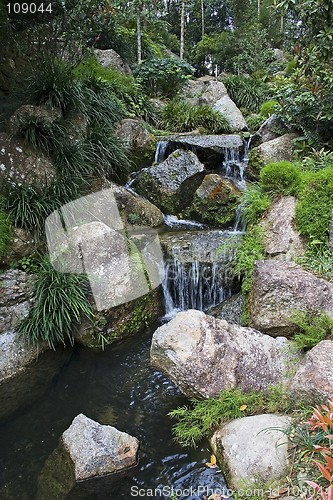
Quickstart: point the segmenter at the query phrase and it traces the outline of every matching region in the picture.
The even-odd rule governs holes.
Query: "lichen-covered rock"
[[[84,480],[120,471],[133,466],[137,464],[137,456],[139,441],[135,438],[111,426],[100,424],[82,414],[78,414],[74,419],[70,427],[62,434],[62,441],[74,465],[74,472],[76,481]]]
[[[22,126],[29,122],[31,118],[46,126],[50,126],[54,122],[62,117],[62,113],[59,109],[41,105],[42,106],[30,105],[23,105],[16,110],[11,117],[9,121],[9,130],[11,134],[19,134],[21,130]]]
[[[203,176],[204,166],[198,159],[195,154],[190,151],[177,150],[170,155],[166,160],[159,164],[142,170],[135,179],[134,185],[139,194],[147,198],[162,210],[167,213],[176,214],[188,205],[191,200],[196,189],[201,183]]]
[[[250,328],[240,327],[214,318],[196,310],[189,310],[177,314],[170,322],[159,327],[153,335],[151,349],[151,362],[153,366],[165,373],[180,389],[187,396],[191,397],[196,396],[207,397],[218,396],[224,389],[237,388],[246,391],[266,389],[269,385],[276,385],[287,378],[287,367],[290,362],[291,356],[288,340],[281,338],[275,339]]]
[[[213,109],[219,112],[228,120],[230,127],[231,132],[244,131],[248,130],[247,124],[244,117],[239,109],[236,105],[231,99],[228,95],[226,95],[220,99],[213,105]]]
[[[249,487],[279,480],[285,478],[288,472],[288,439],[285,433],[291,424],[291,420],[289,417],[270,414],[264,414],[241,418],[230,422],[223,426],[215,432],[211,440],[213,450],[223,466],[223,470],[227,477],[228,487],[236,489],[243,488],[245,484]]]
[[[325,311],[333,318],[333,285],[329,282],[314,275],[292,262],[282,262],[274,260],[256,261],[254,268],[252,289],[250,294],[249,303],[250,326],[270,335],[277,336],[290,336],[298,330],[290,318],[294,310]]]
[[[229,323],[240,325],[242,324],[242,317],[245,299],[244,295],[241,293],[237,293],[239,294],[233,295],[227,299],[217,306],[208,310],[206,313],[217,318],[226,320]]]
[[[202,183],[196,191],[194,195],[193,200],[190,206],[185,212],[185,216],[214,226],[226,226],[234,219],[239,201],[240,193],[233,183],[217,174],[207,174]]]
[[[199,99],[199,105],[212,105],[222,98],[228,94],[227,90],[224,84],[219,81],[215,80],[210,82],[205,86],[204,91],[201,95]]]
[[[24,257],[31,255],[36,248],[36,243],[34,235],[25,229],[21,228],[14,227],[12,230],[12,239],[10,247],[5,256],[1,259],[3,263],[8,265],[13,262],[17,262]]]
[[[272,114],[261,126],[253,138],[252,143],[253,146],[258,146],[258,145],[275,139],[287,133],[288,130],[282,119],[277,114]]]
[[[23,139],[15,137],[11,138],[5,133],[0,133],[0,181],[3,179],[12,185],[16,185],[20,186],[24,184],[41,186],[46,184],[55,178],[56,173],[55,168],[51,160],[40,151],[37,153],[25,145]]]
[[[294,398],[308,402],[310,401],[316,404],[320,402],[326,403],[328,399],[333,398],[333,342],[329,340],[325,340],[320,342],[306,354],[303,360],[299,365],[288,389]]]
[[[288,197],[283,197],[272,203],[271,207],[261,223],[262,230],[264,235],[263,240],[265,253],[272,259],[283,260],[292,260],[304,254],[305,250],[305,245],[295,228],[295,221],[296,199],[290,196]]]
[[[258,160],[264,165],[273,162],[288,161],[292,161],[294,157],[295,146],[293,141],[298,135],[291,133],[289,133],[263,143],[256,148],[251,151],[252,157],[257,156]]]
[[[145,126],[143,120],[127,118],[120,121],[117,125],[115,132],[116,135],[120,138],[131,148],[145,149],[150,147],[151,143],[151,136],[149,132]]]
[[[124,62],[118,53],[112,49],[100,50],[102,49],[95,49],[94,52],[96,56],[99,63],[106,68],[112,68],[119,72],[124,74],[131,75],[132,73],[130,67],[126,64]]]

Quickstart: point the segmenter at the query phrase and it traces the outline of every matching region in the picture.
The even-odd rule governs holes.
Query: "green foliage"
[[[93,316],[92,308],[87,298],[87,292],[88,288],[86,279],[80,276],[58,272],[53,267],[48,258],[44,258],[41,263],[34,281],[32,293],[34,304],[29,314],[19,325],[18,330],[28,341],[38,345],[39,342],[46,341],[53,350],[57,343],[61,343],[65,346],[68,341],[72,346],[74,342],[73,333],[73,328],[75,324],[79,323],[83,315],[89,318]]]
[[[300,331],[294,335],[293,340],[297,347],[306,350],[310,349],[316,345],[321,341],[328,338],[333,339],[333,319],[325,312],[318,311],[314,312],[310,311],[295,311],[291,317],[292,322],[298,327]]]
[[[254,132],[258,131],[262,124],[264,123],[265,119],[259,114],[252,114],[246,117],[246,122],[250,131],[253,132]]]
[[[309,238],[313,245],[327,244],[330,223],[333,206],[333,199],[332,195],[333,189],[333,167],[313,173],[308,173],[304,178],[302,191],[299,195],[299,199],[296,208],[296,222],[299,232],[303,235]]]
[[[219,398],[212,398],[201,400],[193,399],[191,402],[191,407],[186,406],[178,408],[170,412],[169,416],[177,421],[173,428],[175,439],[184,446],[197,446],[201,440],[208,437],[218,425],[229,420],[251,415],[263,413],[271,413],[279,411],[284,412],[290,408],[291,403],[285,393],[278,387],[272,387],[266,391],[258,392],[259,391],[243,393],[238,389],[228,389],[222,392]]]
[[[270,97],[271,91],[267,84],[256,78],[248,78],[241,76],[231,76],[224,79],[223,82],[225,85],[231,98],[239,108],[245,108],[251,112],[258,112],[262,104]]]
[[[277,162],[275,163],[271,163],[262,168],[260,175],[260,181],[263,191],[271,195],[282,196],[295,195],[299,190],[301,179],[301,173],[299,169],[295,164],[288,162]]]
[[[325,148],[321,148],[320,150],[312,149],[307,155],[303,157],[300,168],[305,171],[310,171],[314,172],[320,170],[328,168],[333,167],[333,152],[331,151],[325,150]]]
[[[267,118],[278,111],[280,107],[279,102],[275,100],[271,100],[263,103],[260,108],[260,113],[263,117]]]
[[[6,212],[2,210],[3,203],[1,199],[0,200],[0,257],[4,256],[6,253],[10,245],[12,238],[12,231],[11,222],[10,218]]]
[[[198,106],[192,105],[175,99],[169,102],[163,110],[160,125],[163,129],[175,132],[187,132],[198,128],[202,128],[209,133],[226,133],[230,131],[230,126],[228,120],[220,113],[214,110],[209,105]]]
[[[55,121],[47,120],[45,117],[32,115],[25,115],[21,116],[16,116],[13,124],[16,130],[16,136],[23,138],[26,144],[35,149],[39,149],[51,155],[59,145],[64,141],[65,141],[66,133],[64,126],[59,120]]]
[[[328,280],[333,282],[333,265],[332,267],[333,256],[332,251],[324,244],[318,243],[320,244],[313,244],[309,241],[305,254],[297,259],[297,262],[305,269],[311,272],[316,275],[320,276]]]
[[[246,191],[244,191],[242,198],[241,204],[241,208],[244,220],[249,225],[254,225],[269,208],[271,201],[268,195],[262,191],[261,186],[256,183],[248,184]]]
[[[174,57],[168,58],[157,58],[150,60],[143,61],[137,68],[135,74],[137,80],[150,96],[155,97],[167,97],[171,98],[177,95],[182,89],[186,83],[189,75],[191,75],[193,71],[192,67],[186,62]]]

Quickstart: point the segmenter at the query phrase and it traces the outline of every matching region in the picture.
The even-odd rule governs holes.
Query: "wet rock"
[[[139,119],[133,119],[127,118],[120,121],[117,125],[115,132],[116,135],[120,138],[131,148],[145,149],[150,147],[151,143],[151,137],[149,132],[145,126],[144,122]]]
[[[247,131],[248,129],[245,119],[241,112],[234,102],[231,99],[228,95],[226,95],[220,99],[213,105],[213,109],[221,113],[228,121],[232,132],[243,131]]]
[[[333,366],[332,362],[333,356],[333,342],[329,340],[324,340],[319,343],[306,354],[304,359],[298,367],[289,387],[289,391],[296,399],[308,402],[310,401],[314,404],[320,403],[327,403],[327,400],[333,397]]]
[[[293,141],[298,135],[291,133],[289,133],[263,143],[256,148],[251,151],[252,156],[256,156],[263,165],[273,162],[288,161],[292,161],[294,157],[295,146]]]
[[[103,50],[99,49],[95,49],[94,52],[97,58],[99,63],[103,66],[108,69],[112,68],[119,72],[124,74],[131,75],[132,72],[129,66],[125,63],[117,52],[112,49]]]
[[[292,260],[304,254],[305,250],[305,245],[295,228],[296,199],[290,196],[288,197],[283,197],[273,203],[260,225],[261,225],[264,235],[263,239],[265,252],[270,258],[280,260]]]
[[[297,327],[292,323],[291,318],[293,311],[297,310],[320,311],[325,311],[333,318],[333,285],[329,282],[314,275],[291,262],[281,262],[274,260],[256,261],[254,268],[252,289],[250,294],[249,303],[250,326],[270,335],[275,336],[290,336],[297,331]]]
[[[13,185],[32,185],[41,186],[46,184],[55,178],[56,173],[55,168],[51,160],[40,151],[38,153],[27,147],[22,139],[14,137],[11,140],[8,135],[4,133],[0,133],[0,181],[3,180]]]
[[[237,419],[228,423],[215,432],[211,440],[213,450],[223,465],[226,474],[229,487],[236,489],[243,488],[245,483],[249,488],[257,484],[268,483],[285,478],[288,472],[288,438],[284,432],[289,428],[291,421],[289,417],[270,414],[264,414]]]
[[[211,81],[205,86],[204,90],[199,99],[199,105],[213,105],[222,98],[228,94],[227,90],[225,86],[222,82],[214,80],[216,81]]]
[[[245,299],[243,293],[239,293],[234,295],[227,299],[221,304],[215,307],[208,310],[207,313],[208,314],[215,317],[219,319],[223,319],[232,324],[241,325],[242,323],[242,316]]]
[[[60,110],[56,108],[51,108],[47,106],[23,105],[16,110],[11,117],[9,121],[9,129],[10,133],[14,135],[16,134],[20,135],[22,129],[29,121],[31,119],[38,122],[43,126],[48,127],[53,123],[61,118],[62,114]]]
[[[255,135],[252,140],[252,145],[257,146],[261,144],[275,139],[287,133],[288,130],[283,121],[282,118],[275,114],[272,114],[261,126]]]
[[[210,174],[205,176],[204,180],[194,194],[193,200],[190,206],[185,213],[186,217],[215,226],[225,226],[231,223],[235,216],[240,197],[240,193],[233,183],[217,174]]]
[[[170,322],[158,328],[153,335],[151,349],[151,361],[152,365],[166,374],[179,388],[187,397],[207,397],[218,396],[221,391],[230,388],[238,388],[244,391],[259,390],[264,389],[271,385],[276,385],[287,378],[287,367],[292,356],[289,350],[289,342],[282,338],[274,339],[253,329],[230,324],[223,320],[216,319],[196,310],[189,310],[177,314]]]
[[[79,481],[120,471],[136,465],[139,442],[136,438],[118,430],[114,427],[100,424],[82,414],[78,414],[74,419],[70,427],[63,433],[62,438],[63,443],[74,465],[75,480]]]
[[[202,182],[204,167],[193,152],[187,151],[177,150],[169,156],[166,160],[159,164],[142,170],[135,179],[134,185],[139,194],[147,198],[153,203],[166,213],[177,214],[189,204],[195,191]]]

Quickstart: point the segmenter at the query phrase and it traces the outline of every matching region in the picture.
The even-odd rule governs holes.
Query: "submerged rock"
[[[329,340],[325,340],[320,342],[306,354],[303,360],[297,369],[295,374],[288,389],[294,398],[308,402],[310,401],[316,404],[319,402],[327,403],[327,400],[333,397],[333,342]]]
[[[236,105],[231,99],[228,95],[226,95],[220,99],[214,104],[213,108],[224,116],[228,120],[230,127],[231,132],[243,131],[247,131],[248,129],[247,124],[243,115],[239,109]]]
[[[254,328],[273,336],[290,336],[298,330],[291,320],[293,311],[297,310],[318,312],[325,311],[333,318],[333,284],[304,270],[300,266],[290,262],[281,262],[274,260],[256,261],[253,273],[253,282],[249,300],[250,325]]]
[[[264,249],[269,258],[280,260],[293,260],[305,253],[305,245],[295,228],[296,199],[291,196],[287,197],[283,197],[278,200],[273,202],[268,212],[260,224],[263,230],[264,238],[263,236]]]
[[[137,464],[137,454],[139,445],[139,441],[134,437],[120,431],[114,427],[100,424],[82,414],[78,414],[74,419],[70,427],[62,434],[62,441],[74,465],[75,480],[79,481],[116,472],[132,467]]]
[[[237,419],[228,423],[215,432],[211,440],[213,450],[224,467],[223,470],[227,478],[228,486],[235,489],[243,488],[245,483],[248,488],[257,485],[261,487],[263,483],[268,483],[285,478],[288,472],[288,438],[285,433],[292,422],[289,417],[270,414],[264,414]]]
[[[231,223],[235,216],[237,208],[239,203],[240,193],[233,183],[217,174],[208,174],[194,194],[193,201],[186,211],[184,216],[215,226],[225,226]]]
[[[174,214],[178,213],[189,204],[195,191],[202,181],[204,167],[195,154],[190,151],[177,150],[170,155],[166,160],[159,164],[142,170],[137,176],[134,183],[135,188],[141,195],[146,197],[161,209],[167,213]]]
[[[288,341],[282,338],[274,339],[251,328],[240,327],[214,318],[196,310],[189,310],[177,314],[170,322],[158,328],[153,335],[151,349],[151,361],[152,365],[166,374],[180,389],[188,397],[198,396],[205,397],[218,396],[221,391],[230,388],[238,388],[244,391],[259,390],[281,383],[287,376],[287,368],[291,355]]]

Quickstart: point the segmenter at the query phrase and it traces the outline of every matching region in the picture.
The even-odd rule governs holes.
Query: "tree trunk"
[[[181,9],[181,17],[180,36],[180,59],[184,59],[185,36],[185,0],[182,0]]]
[[[261,10],[261,5],[260,0],[258,0],[257,5],[258,18],[258,22],[260,22]]]
[[[142,54],[141,37],[142,39],[141,26],[140,7],[138,7],[137,12],[137,60],[139,65],[142,61]]]
[[[202,31],[202,38],[204,37],[205,33],[205,26],[204,9],[204,0],[201,0],[201,15]]]

